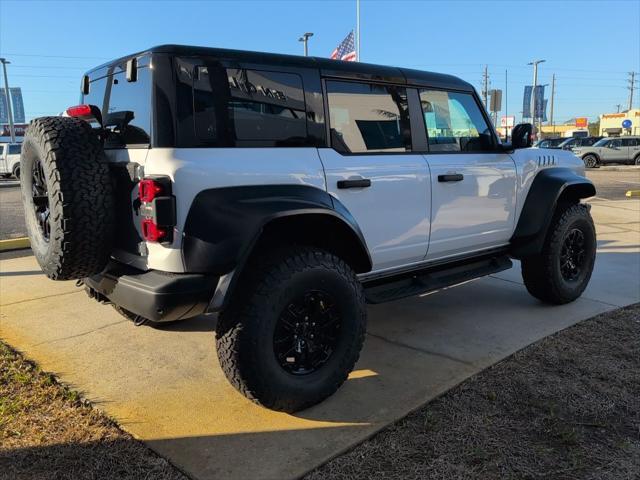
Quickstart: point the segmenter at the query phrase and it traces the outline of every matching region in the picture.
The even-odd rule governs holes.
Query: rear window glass
[[[240,69],[226,69],[216,65],[196,66],[193,84],[194,124],[196,136],[207,143],[219,146],[299,146],[304,145],[307,139],[306,112],[302,79],[298,74]]]
[[[83,103],[93,104],[101,108],[104,125],[110,133],[107,138],[105,144],[106,148],[146,146],[150,143],[151,127],[151,72],[147,66],[138,67],[138,79],[134,82],[128,82],[124,73],[120,69],[115,73],[91,82],[89,94],[84,96]]]

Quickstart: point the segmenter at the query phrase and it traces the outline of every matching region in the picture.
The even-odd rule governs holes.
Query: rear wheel
[[[634,157],[634,161],[633,163],[638,166],[639,164],[640,166],[640,154],[638,155],[636,155],[635,159]]]
[[[252,278],[244,283],[240,294],[220,316],[216,334],[218,355],[222,369],[233,386],[249,399],[265,407],[286,412],[294,412],[316,404],[333,394],[346,379],[356,362],[363,343],[366,326],[366,309],[362,288],[351,268],[339,258],[327,252],[313,248],[298,248],[272,255],[270,259],[252,267]]]
[[[14,177],[19,180],[21,171],[20,168],[20,164],[16,164],[13,169],[12,173],[13,177]]]
[[[526,287],[530,294],[545,302],[553,304],[562,304],[570,302],[578,298],[584,291],[591,277],[594,265],[596,253],[596,237],[594,225],[587,206],[582,204],[575,204],[568,206],[560,207],[556,213],[549,228],[541,254],[523,259],[521,263],[523,279]]]
[[[27,130],[23,144],[20,167],[22,196],[27,230],[33,252],[44,273],[54,280],[80,279],[98,273],[106,266],[111,249],[114,226],[114,202],[109,168],[104,159],[101,144],[88,123],[78,119],[66,117],[42,117],[32,121]]]
[[[598,165],[598,159],[595,155],[591,154],[586,154],[583,158],[584,163],[587,168],[596,168]]]

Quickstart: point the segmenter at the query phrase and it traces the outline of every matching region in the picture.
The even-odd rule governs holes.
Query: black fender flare
[[[510,254],[515,258],[521,258],[539,253],[542,249],[548,228],[550,224],[559,201],[563,198],[572,201],[578,201],[584,198],[592,197],[596,194],[596,190],[592,182],[585,177],[579,175],[569,168],[551,168],[541,170],[534,179],[523,206],[516,228],[512,237]]]
[[[276,219],[293,216],[313,214],[333,217],[345,225],[355,237],[360,248],[359,255],[363,255],[364,261],[362,270],[367,271],[371,269],[372,263],[365,239],[356,221],[346,208],[336,199],[323,190],[315,187],[303,185],[258,185],[207,189],[198,193],[193,201],[186,219],[183,234],[182,254],[186,272],[194,273],[213,273],[219,275],[224,275],[242,266],[266,225]]]

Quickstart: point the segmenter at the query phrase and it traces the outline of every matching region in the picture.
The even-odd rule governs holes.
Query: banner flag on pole
[[[8,112],[8,106],[7,106],[5,90],[4,88],[0,88],[0,124],[4,124],[9,123]]]
[[[522,113],[523,118],[531,118],[531,102],[532,90],[532,86],[524,86],[523,105],[523,115]]]
[[[20,87],[11,87],[10,92],[11,102],[13,107],[13,111],[12,109],[14,123],[25,123],[25,112],[24,108],[23,99]]]

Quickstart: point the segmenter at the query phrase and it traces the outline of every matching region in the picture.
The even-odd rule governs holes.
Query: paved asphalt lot
[[[596,185],[599,198],[610,200],[621,200],[626,198],[625,193],[629,190],[640,190],[640,168],[624,166],[619,166],[588,170],[587,175]],[[20,190],[17,180],[0,179],[0,240],[5,239],[26,236],[20,196]]]

